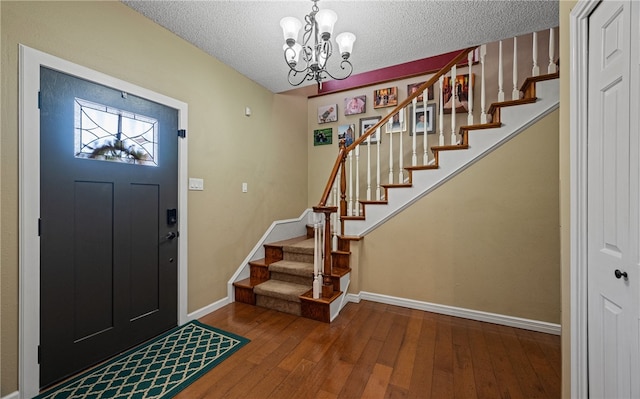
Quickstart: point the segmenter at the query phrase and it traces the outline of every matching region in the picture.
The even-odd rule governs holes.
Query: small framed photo
[[[415,119],[415,126],[411,126],[410,131],[410,135],[413,135],[414,128],[416,135],[422,135],[426,132],[428,134],[435,134],[435,103],[431,104],[427,104],[426,107],[422,105],[417,106],[415,110],[411,109],[412,119],[412,124]]]
[[[361,96],[349,97],[345,98],[344,103],[344,112],[345,116],[350,115],[361,114],[366,112],[366,95],[359,95]]]
[[[360,128],[359,137],[366,133],[368,129],[372,127],[380,121],[381,117],[379,116],[371,116],[373,117],[361,118],[360,121]],[[366,139],[361,144],[376,144],[380,142],[380,130],[379,128],[370,136],[368,142]]]
[[[355,139],[356,125],[354,124],[347,125],[340,125],[338,128],[338,145],[341,139],[345,139],[345,146],[349,146],[353,143]]]
[[[337,104],[332,104],[330,105],[322,106],[318,108],[318,123],[321,124],[326,123],[333,122],[337,121]]]
[[[426,82],[418,82],[420,83],[415,83],[407,85],[407,96],[409,96],[416,92],[420,86],[424,84]],[[428,95],[427,96],[427,101],[434,100],[434,88],[432,84],[427,90]],[[424,91],[422,94],[417,97],[417,101],[419,102],[423,102],[424,100]]]
[[[398,105],[398,100],[397,87],[389,87],[389,88],[374,90],[374,108],[380,108],[394,106]]]
[[[326,128],[322,129],[318,129],[314,130],[313,134],[314,142],[314,146],[332,144],[332,128]]]
[[[405,109],[402,109],[393,115],[388,121],[386,125],[386,132],[389,133],[401,132],[406,131],[405,114]]]

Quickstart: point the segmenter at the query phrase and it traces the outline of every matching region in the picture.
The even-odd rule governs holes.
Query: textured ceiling
[[[338,14],[333,37],[344,31],[351,31],[357,36],[351,60],[354,66],[354,74],[369,71],[531,32],[558,26],[559,0],[522,0],[500,1],[496,0],[402,1],[375,1],[354,0],[350,1],[319,1],[319,9],[330,8]],[[251,79],[275,93],[292,89],[286,78],[288,69],[282,54],[283,39],[279,21],[283,16],[293,16],[301,20],[311,11],[312,2],[308,0],[284,1],[220,1],[174,1],[152,0],[139,1],[123,0],[127,5]],[[333,65],[337,69],[337,53]]]

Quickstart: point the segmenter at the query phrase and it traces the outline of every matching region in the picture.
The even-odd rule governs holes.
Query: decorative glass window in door
[[[133,164],[158,166],[158,123],[156,119],[77,98],[75,98],[75,158],[82,158]]]

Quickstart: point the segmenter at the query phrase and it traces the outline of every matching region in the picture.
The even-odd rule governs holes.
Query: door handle
[[[171,231],[165,237],[165,239],[169,240],[173,240],[175,238],[179,236],[179,233],[178,233]]]
[[[623,277],[624,277],[625,280],[628,280],[628,275],[626,271],[624,272],[623,272],[618,269],[616,269],[614,273],[616,278],[619,279]]]

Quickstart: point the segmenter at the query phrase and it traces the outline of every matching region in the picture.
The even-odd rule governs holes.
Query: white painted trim
[[[362,300],[367,300],[375,302],[398,306],[452,316],[518,328],[545,333],[557,335],[561,335],[561,326],[557,324],[511,316],[492,313],[420,301],[361,291],[358,295],[350,294],[347,296],[349,301],[358,303]]]
[[[264,243],[273,242],[298,237],[302,235],[306,235],[307,216],[312,213],[312,209],[308,208],[303,212],[299,218],[274,221],[256,244],[252,250],[242,262],[236,271],[228,281],[228,297],[231,303],[235,301],[235,291],[232,283],[249,277],[249,262],[260,259],[265,257],[264,248]]]
[[[187,317],[189,321],[198,319],[208,314],[220,309],[233,301],[227,296],[213,303],[203,307],[193,312],[188,314]]]
[[[570,359],[571,367],[571,397],[576,399],[581,398],[588,398],[588,352],[587,319],[588,315],[587,302],[587,151],[588,97],[588,76],[589,16],[598,5],[600,0],[580,0],[570,13],[570,94],[571,98],[570,119],[570,256],[570,308],[571,354]]]
[[[38,105],[38,93],[40,85],[40,65],[127,92],[168,106],[179,111],[178,118],[179,128],[187,130],[188,114],[188,107],[186,103],[115,78],[28,47],[20,44],[19,49],[20,64],[19,70],[19,232],[19,391],[22,398],[31,398],[39,393],[39,367],[37,363],[37,348],[39,344],[40,292],[40,245],[37,226],[39,215],[40,191],[40,157],[40,121]],[[179,191],[178,204],[180,236],[178,254],[178,322],[183,325],[187,320],[187,227],[187,169],[188,165],[187,152],[187,138],[179,140],[178,187]]]
[[[2,398],[3,399],[18,399],[20,398],[19,393],[19,391],[16,391]]]

